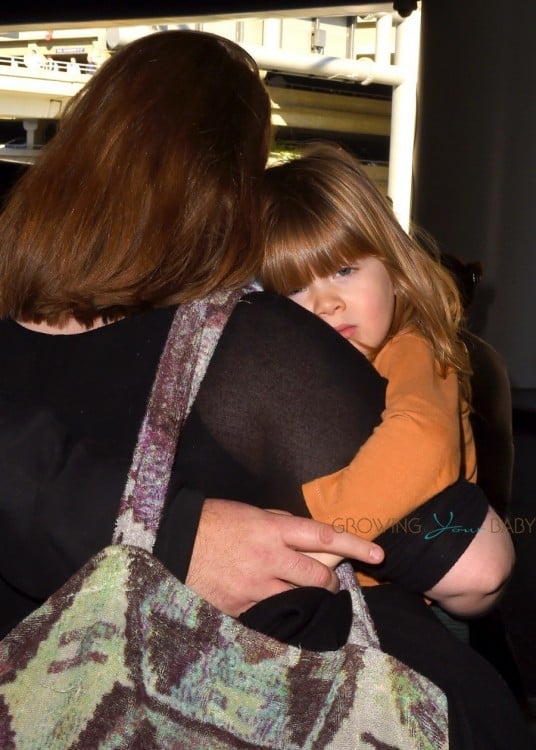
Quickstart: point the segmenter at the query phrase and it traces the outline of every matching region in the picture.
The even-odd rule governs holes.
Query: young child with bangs
[[[266,169],[263,188],[262,234],[265,245],[260,281],[265,289],[286,296],[321,319],[346,341],[358,350],[386,380],[385,407],[379,423],[339,470],[301,485],[307,508],[314,518],[377,541],[386,553],[381,566],[354,566],[383,649],[420,671],[447,693],[449,707],[449,747],[453,750],[510,748],[513,722],[508,718],[506,732],[496,707],[516,702],[491,666],[446,628],[424,599],[435,601],[446,612],[462,618],[478,615],[492,608],[506,585],[514,554],[503,567],[504,575],[487,577],[503,556],[502,545],[512,550],[508,533],[476,484],[476,454],[470,423],[470,357],[458,334],[463,312],[455,280],[400,226],[389,203],[364,172],[359,162],[338,146],[316,144],[298,158]],[[258,603],[240,618],[264,632],[281,632],[302,611],[275,597]],[[344,615],[330,601],[324,609],[314,601],[313,615],[300,632],[322,633],[337,625]],[[534,744],[522,729],[514,742],[517,747],[530,747]],[[465,544],[465,552],[452,556],[454,545]],[[463,664],[463,677],[456,673],[455,664]],[[452,489],[464,487],[462,493],[453,498]],[[510,717],[518,710],[516,705],[508,709]],[[485,502],[477,508],[476,494]],[[333,566],[339,560],[323,560]],[[356,399],[360,384],[356,377]]]
[[[366,356],[387,382],[386,405],[381,422],[347,467],[302,486],[306,502],[313,517],[373,539],[461,477],[476,482],[475,448],[470,423],[470,369],[467,351],[458,334],[462,311],[458,290],[451,276],[401,228],[387,199],[366,175],[358,161],[340,147],[329,144],[315,144],[300,157],[267,169],[264,190],[264,220],[265,256],[260,280],[264,288],[287,296],[326,322]],[[463,511],[460,506],[437,518],[437,535],[463,528]],[[375,584],[375,578],[360,573],[360,583]],[[416,524],[410,531],[419,531]]]

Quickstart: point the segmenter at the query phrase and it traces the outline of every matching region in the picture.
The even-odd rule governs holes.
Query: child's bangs
[[[364,254],[354,247],[347,241],[341,242],[341,238],[313,231],[307,232],[301,231],[299,239],[295,237],[270,249],[264,264],[264,283],[265,287],[284,295],[289,295],[297,290],[307,286],[316,278],[323,278],[331,275],[345,266],[350,264]]]

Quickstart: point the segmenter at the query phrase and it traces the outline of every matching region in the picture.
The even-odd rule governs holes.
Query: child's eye
[[[305,291],[306,287],[302,287],[300,288],[294,289],[289,292],[288,292],[287,296],[289,297],[293,297]]]
[[[349,276],[350,275],[355,271],[358,269],[355,267],[343,267],[337,271],[335,275],[341,277]]]

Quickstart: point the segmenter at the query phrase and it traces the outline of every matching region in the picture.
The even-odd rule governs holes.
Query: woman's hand
[[[334,592],[338,590],[339,582],[334,572],[322,562],[304,553],[327,553],[341,558],[350,558],[369,563],[380,563],[384,554],[379,546],[347,532],[336,532],[333,527],[310,519],[272,512],[230,500],[208,499],[204,503],[186,582],[197,593],[221,610],[233,616],[237,616],[261,600],[296,586],[318,586]]]

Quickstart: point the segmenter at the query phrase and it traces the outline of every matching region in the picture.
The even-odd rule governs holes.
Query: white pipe
[[[394,87],[392,101],[388,186],[387,190],[393,204],[394,211],[403,228],[408,231],[410,227],[411,211],[411,200],[416,112],[416,97],[419,55],[420,29],[420,10],[415,10],[410,16],[402,21],[396,30],[395,53],[395,67],[404,71],[404,80]]]
[[[23,119],[23,127],[26,132],[26,148],[31,149],[35,146],[35,132],[38,126],[38,121],[35,119]]]
[[[375,62],[379,65],[389,65],[391,60],[391,47],[392,15],[387,13],[378,17],[376,24],[375,55]]]
[[[259,68],[266,70],[317,76],[325,78],[342,78],[361,82],[366,85],[373,82],[391,85],[400,85],[404,80],[405,74],[403,70],[396,65],[378,65],[372,60],[368,58],[363,58],[356,60],[315,55],[304,55],[288,53],[280,50],[248,45],[243,46],[257,62]]]
[[[281,47],[282,25],[282,20],[278,18],[267,18],[263,20],[263,45],[268,48],[273,49],[278,49]]]

